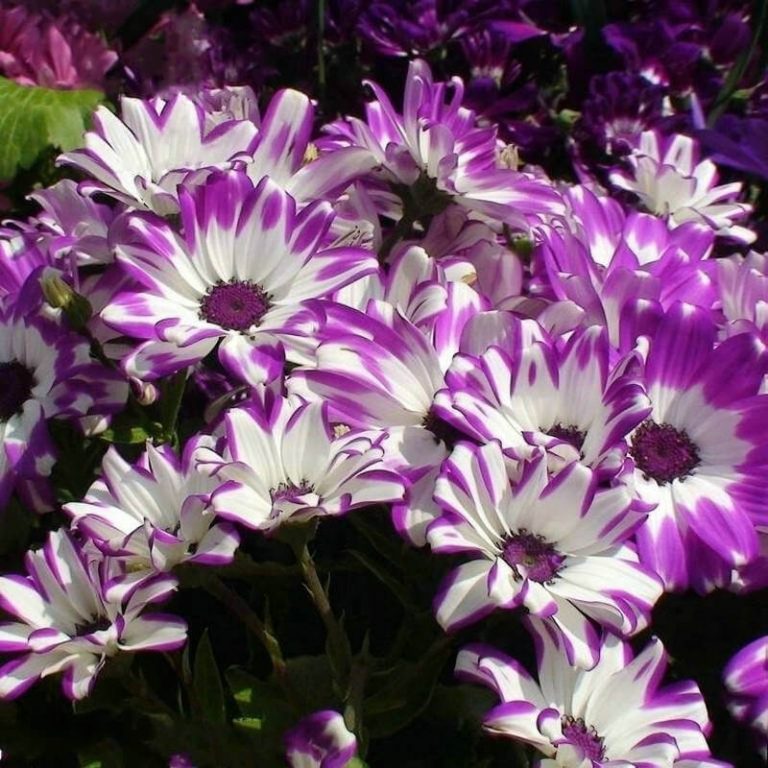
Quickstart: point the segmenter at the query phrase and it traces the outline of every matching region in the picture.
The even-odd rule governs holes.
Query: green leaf
[[[238,668],[232,668],[226,671],[226,679],[241,716],[233,721],[238,731],[249,739],[253,753],[259,756],[259,768],[278,768],[284,765],[283,733],[299,719],[289,704],[283,699],[280,687],[273,681],[264,681]]]
[[[262,730],[264,722],[262,718],[240,717],[238,718],[234,718],[232,722],[236,726],[240,727],[249,731],[256,731],[260,732]]]
[[[364,701],[364,721],[372,738],[377,738],[388,736],[402,729],[420,714],[429,704],[437,681],[446,661],[451,654],[450,645],[440,641],[418,663],[403,661],[388,676],[388,682],[381,689]]]
[[[23,86],[5,78],[0,78],[0,136],[4,139],[0,143],[0,179],[11,179],[20,168],[29,168],[45,149],[52,146],[65,151],[80,146],[92,112],[104,101],[104,94],[95,90],[60,90]]]
[[[78,752],[78,760],[80,768],[123,768],[123,751],[118,743],[110,739],[104,739]]]
[[[284,700],[282,692],[278,684],[272,680],[264,681],[238,668],[232,668],[227,671],[225,676],[233,697],[242,717],[262,720],[265,724],[280,723],[280,727],[288,727],[296,718],[291,706]]]
[[[98,434],[98,438],[107,442],[119,444],[142,444],[154,436],[142,427],[136,426],[130,427],[118,425],[105,430]]]
[[[203,634],[198,644],[194,660],[193,681],[195,694],[197,713],[205,723],[222,724],[226,723],[226,710],[223,686],[210,641],[207,629]]]

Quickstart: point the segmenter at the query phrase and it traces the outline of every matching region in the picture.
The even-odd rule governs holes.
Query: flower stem
[[[313,559],[306,543],[301,544],[297,543],[294,549],[295,554],[303,575],[305,583],[321,619],[326,629],[327,637],[328,653],[340,691],[346,699],[349,689],[350,676],[352,667],[351,650],[347,636],[334,614],[325,588],[321,582]]]
[[[205,589],[229,609],[259,641],[269,656],[272,663],[274,673],[288,700],[293,706],[297,706],[298,699],[288,677],[286,663],[278,640],[265,625],[260,618],[251,608],[247,602],[215,575],[211,575],[203,581]]]

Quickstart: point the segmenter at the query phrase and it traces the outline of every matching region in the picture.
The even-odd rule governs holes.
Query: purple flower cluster
[[[491,687],[502,702],[484,716],[483,729],[533,746],[550,768],[726,766],[710,755],[707,707],[695,682],[662,683],[667,655],[657,638],[635,654],[629,641],[652,625],[652,611],[664,592],[751,592],[768,586],[768,256],[747,249],[758,237],[742,180],[719,182],[719,166],[741,167],[716,129],[698,132],[746,28],[740,3],[723,16],[728,35],[687,3],[669,3],[669,18],[608,25],[603,40],[625,69],[591,77],[569,145],[579,184],[525,160],[525,146],[509,121],[491,122],[476,85],[488,78],[495,94],[511,87],[512,50],[544,39],[572,63],[584,55],[586,31],[563,31],[533,3],[374,2],[359,12],[359,28],[381,56],[422,56],[458,42],[476,66],[470,82],[437,77],[424,57],[409,61],[401,107],[375,79],[361,116],[341,116],[317,129],[315,105],[305,93],[283,88],[261,105],[249,87],[122,99],[118,114],[100,107],[82,146],[57,161],[81,176],[35,192],[36,216],[4,227],[0,260],[0,507],[16,497],[38,513],[60,508],[70,523],[25,556],[27,576],[0,576],[0,604],[14,619],[0,624],[0,651],[20,654],[0,668],[0,698],[17,697],[41,677],[60,672],[69,698],[87,696],[106,659],[120,652],[176,650],[186,641],[185,621],[144,608],[170,598],[181,570],[229,565],[245,533],[273,540],[375,505],[388,509],[396,534],[445,571],[432,599],[435,621],[447,635],[482,626],[492,614],[520,610],[537,651],[538,681],[516,660],[484,643],[464,645],[455,664],[459,678]],[[319,711],[286,734],[289,765],[341,768],[353,758],[361,734],[347,712]],[[140,431],[133,453],[110,447],[85,495],[64,499],[50,479],[63,458],[55,437],[61,429],[113,444],[126,425]],[[745,648],[724,671],[734,715],[753,724],[765,746],[767,698],[764,637]],[[185,440],[172,421],[194,385],[208,395]],[[683,93],[689,98],[690,120],[668,121]],[[155,424],[145,416],[156,401],[172,422]],[[48,84],[81,85],[72,69]]]

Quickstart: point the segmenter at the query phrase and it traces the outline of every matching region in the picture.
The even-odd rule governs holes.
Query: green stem
[[[321,100],[324,98],[326,86],[326,73],[324,43],[325,21],[325,4],[324,0],[318,0],[317,35],[317,55],[318,77],[318,82]]]
[[[321,619],[326,629],[328,644],[329,655],[339,687],[346,697],[349,690],[349,683],[352,664],[350,645],[346,634],[334,615],[326,589],[321,582],[314,562],[306,543],[297,544],[294,549],[306,585]]]
[[[258,640],[269,656],[272,663],[274,674],[291,704],[297,706],[297,697],[290,683],[287,672],[287,666],[278,640],[267,628],[259,617],[242,597],[231,589],[220,579],[214,574],[204,580],[204,588],[213,596],[228,608]]]
[[[177,441],[176,427],[183,397],[186,386],[186,370],[182,370],[170,377],[163,386],[163,395],[161,403],[161,421],[165,440],[175,445]]]
[[[368,637],[366,636],[361,652],[353,661],[351,666],[347,704],[344,711],[344,719],[348,729],[356,735],[360,744],[364,742],[362,733],[363,717],[363,705],[365,693],[365,686],[369,675],[368,654]]]
[[[757,0],[756,5],[759,9],[759,16],[751,42],[749,47],[731,69],[707,119],[707,123],[709,127],[713,126],[726,109],[729,101],[738,88],[739,83],[747,69],[756,50],[768,17],[768,3],[763,0]]]

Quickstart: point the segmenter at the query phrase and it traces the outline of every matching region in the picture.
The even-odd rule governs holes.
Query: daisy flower
[[[747,228],[734,223],[749,216],[752,209],[750,205],[734,202],[742,188],[741,181],[717,186],[717,168],[711,160],[698,161],[698,143],[693,139],[679,133],[666,140],[658,131],[650,130],[642,133],[636,150],[627,157],[629,171],[617,170],[610,173],[610,180],[617,187],[637,194],[642,204],[653,213],[667,220],[672,229],[687,221],[696,221],[709,227],[719,235],[727,236],[744,243],[754,242],[756,234]]]
[[[325,247],[325,237],[334,215],[328,203],[316,202],[297,212],[295,200],[266,177],[256,187],[243,172],[232,171],[211,176],[203,185],[179,193],[184,236],[179,236],[166,221],[139,213],[129,217],[117,246],[117,259],[127,274],[141,285],[140,290],[123,290],[102,312],[102,320],[127,336],[145,340],[125,361],[125,369],[132,377],[154,380],[202,360],[220,342],[218,358],[232,375],[249,383],[271,380],[281,374],[285,357],[292,362],[303,362],[302,350],[313,343],[301,326],[309,318],[303,304],[306,299],[324,297],[379,268],[371,252],[351,247]]]
[[[538,682],[516,661],[491,647],[477,644],[466,647],[457,656],[456,673],[461,679],[491,687],[501,699],[501,703],[485,715],[482,727],[491,734],[519,740],[536,748],[545,757],[537,764],[544,768],[607,768],[615,766],[630,768],[729,768],[726,764],[711,758],[705,737],[710,727],[704,700],[695,682],[684,681],[662,688],[660,684],[667,665],[667,658],[660,640],[654,639],[634,659],[630,645],[614,635],[606,635],[601,641],[598,663],[590,670],[573,668],[561,639],[543,622],[531,620],[529,625],[536,644],[538,664]]]
[[[0,507],[4,505],[15,487],[29,507],[42,510],[50,508],[53,500],[46,480],[55,462],[55,449],[49,434],[47,422],[54,418],[78,422],[82,428],[86,427],[85,417],[104,417],[119,411],[125,404],[128,394],[128,384],[119,374],[92,360],[88,340],[41,314],[40,292],[35,273],[24,285],[16,303],[0,307],[0,436],[2,443],[0,454]]]
[[[369,170],[377,169],[377,176],[392,184],[405,185],[435,214],[452,202],[500,221],[515,221],[525,226],[524,214],[558,213],[562,211],[562,202],[553,187],[531,175],[506,168],[499,160],[500,145],[494,128],[479,127],[474,112],[462,106],[464,83],[456,76],[449,82],[434,82],[429,65],[423,60],[410,61],[405,87],[403,113],[399,114],[382,88],[372,82],[368,83],[377,99],[366,106],[366,121],[351,117],[328,126],[331,137],[338,145],[365,148],[369,154]]]
[[[428,527],[427,536],[433,551],[440,554],[464,553],[470,558],[447,575],[434,601],[437,620],[446,631],[454,631],[480,619],[498,608],[511,609],[523,606],[557,630],[570,663],[589,669],[598,661],[600,645],[595,623],[622,635],[632,635],[647,626],[651,608],[663,591],[659,580],[640,564],[628,540],[645,515],[634,508],[629,490],[622,486],[598,490],[594,473],[576,461],[568,465],[553,477],[548,476],[544,452],[520,466],[518,479],[513,485],[502,449],[496,441],[480,447],[459,443],[441,470],[433,495],[444,513]]]
[[[352,432],[336,438],[326,404],[306,403],[297,398],[274,397],[264,390],[251,408],[237,408],[227,411],[224,428],[225,446],[222,456],[211,450],[200,449],[198,456],[201,467],[215,473],[220,485],[212,497],[212,507],[221,517],[238,522],[250,528],[269,532],[286,523],[305,521],[316,517],[341,515],[360,507],[397,501],[403,498],[406,486],[398,474],[386,468],[383,461],[384,451],[369,438]]]
[[[723,675],[726,687],[731,697],[729,708],[737,719],[748,722],[755,730],[758,736],[758,745],[763,757],[768,759],[768,635],[754,641],[737,653],[729,662],[725,668]]]
[[[0,667],[0,698],[17,698],[40,678],[63,671],[62,688],[70,699],[82,699],[90,693],[99,672],[108,658],[120,652],[145,650],[164,651],[177,649],[186,642],[186,622],[176,617],[159,613],[143,613],[147,605],[167,600],[176,588],[176,581],[168,576],[156,576],[141,582],[119,597],[109,591],[114,578],[120,571],[116,563],[102,558],[77,545],[69,533],[59,530],[51,534],[41,550],[28,552],[25,559],[28,576],[13,575],[0,577],[0,605],[17,620],[0,624],[0,650],[24,654]]]
[[[758,394],[768,363],[765,346],[754,334],[740,333],[715,347],[716,329],[707,312],[689,305],[675,304],[666,314],[651,337],[645,368],[645,381],[653,411],[631,434],[629,453],[635,464],[635,489],[641,499],[655,507],[636,537],[642,562],[659,574],[668,590],[683,590],[690,585],[703,592],[728,584],[732,569],[746,565],[758,555],[757,524],[765,525],[767,396]]]
[[[208,130],[204,110],[184,94],[178,94],[167,100],[159,98],[147,101],[125,97],[121,98],[121,118],[104,106],[98,108],[93,118],[94,130],[85,134],[85,147],[61,155],[56,163],[74,166],[96,180],[81,183],[80,188],[86,194],[101,192],[132,207],[153,211],[162,215],[178,212],[177,186],[193,172],[231,167],[234,159],[250,155],[255,147],[258,129],[251,121],[225,121]]]
[[[328,710],[317,712],[307,716],[285,734],[284,741],[289,768],[344,768],[357,753],[357,742],[355,736],[347,729],[343,718],[338,712]]]
[[[573,333],[565,344],[559,344],[541,329],[533,341],[522,329],[512,336],[516,343],[503,347],[493,346],[479,356],[457,355],[446,376],[447,387],[435,399],[436,411],[464,433],[482,442],[497,439],[510,457],[528,458],[537,446],[545,447],[552,457],[566,463],[577,460],[597,471],[603,479],[615,476],[624,465],[627,446],[625,438],[651,411],[632,354],[611,367],[611,351],[606,330],[596,325]]]
[[[198,436],[187,443],[180,458],[168,445],[156,446],[149,444],[137,462],[132,465],[126,462],[112,446],[102,460],[102,477],[93,484],[81,501],[66,504],[63,510],[73,518],[72,526],[92,540],[102,552],[124,562],[132,572],[142,569],[168,571],[183,561],[211,565],[222,565],[231,561],[239,542],[238,535],[231,524],[215,520],[215,516],[208,504],[210,494],[217,485],[215,480],[197,470],[194,460],[196,451],[211,440]]]

